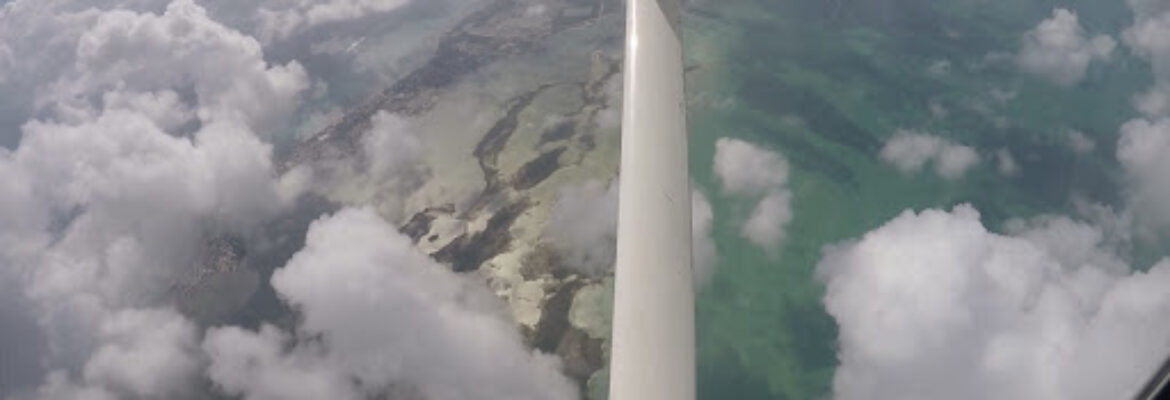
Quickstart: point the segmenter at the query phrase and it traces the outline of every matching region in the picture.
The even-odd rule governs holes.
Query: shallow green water
[[[860,236],[908,208],[948,207],[965,202],[977,206],[989,227],[996,228],[1009,218],[1072,210],[1074,197],[1112,205],[1119,204],[1120,180],[1114,155],[1118,126],[1136,115],[1129,98],[1151,84],[1150,66],[1119,48],[1107,64],[1093,63],[1083,84],[1061,89],[1019,72],[1010,58],[1019,48],[1021,35],[1060,7],[1076,10],[1087,33],[1116,35],[1133,21],[1129,11],[1121,1],[831,0],[723,0],[698,3],[685,23],[689,65],[696,67],[688,77],[692,142],[692,172],[697,186],[711,198],[715,212],[714,234],[720,258],[716,276],[698,299],[699,389],[701,399],[810,399],[827,397],[836,362],[836,326],[820,305],[822,290],[813,273],[824,246]],[[710,168],[716,139],[721,137],[737,137],[782,153],[792,167],[789,186],[793,193],[793,218],[774,258],[739,237],[738,224],[750,213],[753,202],[721,195]],[[896,129],[923,130],[974,147],[984,157],[980,165],[960,179],[949,182],[930,173],[904,175],[876,159],[883,143]],[[997,172],[995,160],[986,156],[1004,148],[1013,153],[1021,174],[1009,178]],[[1095,151],[1079,155],[1065,144],[1068,130],[1079,130],[1098,142]]]

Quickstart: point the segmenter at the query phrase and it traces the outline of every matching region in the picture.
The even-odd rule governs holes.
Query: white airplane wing
[[[680,23],[680,0],[628,0],[620,189],[610,381],[610,400],[693,400],[695,396],[694,290],[691,263],[691,206]]]

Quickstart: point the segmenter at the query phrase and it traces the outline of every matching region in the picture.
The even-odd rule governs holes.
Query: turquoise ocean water
[[[1114,156],[1119,126],[1137,115],[1130,98],[1152,84],[1150,66],[1119,45],[1110,60],[1092,64],[1083,83],[1063,89],[1021,72],[1013,60],[1023,34],[1060,7],[1075,10],[1088,35],[1108,34],[1116,38],[1134,19],[1123,1],[849,0],[722,0],[694,2],[685,22],[693,176],[697,187],[711,199],[715,213],[714,235],[720,258],[714,279],[700,294],[697,306],[700,399],[814,399],[828,397],[836,362],[836,326],[821,304],[822,289],[813,272],[825,246],[854,238],[878,227],[902,211],[969,203],[981,211],[985,225],[996,231],[1010,218],[1073,212],[1075,198],[1117,207],[1122,200],[1120,171]],[[789,182],[794,217],[773,257],[739,237],[738,227],[755,203],[720,194],[711,169],[715,140],[724,137],[740,138],[782,154],[791,166]],[[886,139],[899,129],[921,130],[973,147],[983,156],[980,165],[960,179],[949,181],[930,173],[906,175],[881,162],[877,155]],[[1021,172],[1011,177],[998,172],[993,154],[1001,150],[1011,153]],[[1078,154],[1067,145],[1069,131],[1079,131],[1096,142],[1095,150]],[[1137,249],[1137,266],[1148,265],[1157,254]]]

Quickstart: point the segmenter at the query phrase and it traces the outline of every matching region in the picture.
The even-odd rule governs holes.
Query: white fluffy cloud
[[[618,212],[618,179],[606,185],[594,180],[581,185],[563,188],[553,209],[546,230],[549,239],[560,248],[567,266],[588,276],[600,276],[612,270],[615,256]],[[702,287],[713,276],[716,260],[716,250],[711,237],[713,214],[709,200],[700,192],[695,189],[692,193],[692,267],[695,272],[696,287]]]
[[[1073,130],[1068,133],[1068,145],[1074,152],[1082,154],[1091,153],[1096,147],[1096,142],[1091,138],[1082,132]]]
[[[568,266],[589,276],[599,276],[611,270],[614,263],[618,214],[618,181],[614,180],[608,184],[596,181],[591,181],[579,186],[571,186],[562,188],[556,204],[553,208],[546,230],[550,239],[562,249],[563,261]]]
[[[298,94],[309,86],[302,67],[295,62],[284,65],[267,65],[260,44],[251,37],[226,27],[208,17],[206,11],[191,0],[176,0],[168,5],[161,15],[118,10],[103,12],[96,16],[92,26],[81,34],[76,45],[76,57],[73,67],[37,98],[38,106],[54,107],[62,117],[89,117],[97,106],[92,99],[107,96],[146,95],[177,97],[173,92],[188,91],[197,98],[197,103],[189,105],[202,122],[243,123],[258,133],[267,134],[288,120],[299,101]],[[168,108],[163,114],[173,114]]]
[[[257,334],[229,328],[210,331],[204,346],[212,358],[211,379],[231,393],[250,399],[273,399],[289,393],[324,394],[312,398],[351,398],[368,395],[414,393],[426,399],[574,399],[574,386],[558,370],[559,364],[555,358],[526,350],[515,325],[509,322],[502,311],[488,306],[494,297],[481,285],[449,271],[415,249],[410,240],[370,210],[347,209],[313,223],[305,247],[272,277],[272,283],[283,299],[302,311],[303,319],[297,330],[299,339],[291,350],[281,351],[292,339],[267,327]],[[312,374],[318,378],[300,380]]]
[[[395,10],[409,3],[412,0],[339,0],[317,1],[312,0],[274,1],[268,0],[263,2],[258,12],[258,21],[257,34],[265,40],[281,39],[318,25],[357,19]]]
[[[1012,235],[990,233],[980,224],[978,212],[969,206],[958,206],[951,212],[928,210],[917,214],[909,211],[854,242],[828,248],[816,271],[827,286],[824,305],[839,324],[840,364],[832,385],[837,399],[939,398],[1074,399],[1126,398],[1139,389],[1170,348],[1170,322],[1160,316],[1170,312],[1170,261],[1163,261],[1147,272],[1130,271],[1105,244],[1104,232],[1093,226],[1054,216],[1016,224]]]
[[[406,43],[371,52],[362,62],[350,54],[320,55],[311,49],[337,41],[349,44],[367,35],[385,35],[403,25],[407,35],[439,35],[470,2],[457,1],[438,18],[431,12],[404,23],[386,24],[384,18],[411,6],[411,0],[217,0],[183,1],[161,0],[10,0],[0,7],[0,93],[0,146],[11,147],[20,139],[15,129],[32,116],[45,114],[45,107],[84,112],[88,103],[102,102],[105,96],[117,96],[117,85],[137,86],[161,83],[160,79],[188,79],[186,90],[175,90],[178,99],[189,100],[195,94],[217,98],[203,106],[231,110],[260,122],[285,124],[290,121],[267,113],[282,111],[282,91],[299,90],[303,69],[299,65],[269,66],[290,68],[283,77],[269,72],[262,79],[246,73],[260,66],[250,54],[275,48],[269,59],[302,59],[316,76],[319,88],[345,81],[342,87],[357,81],[382,84],[384,69],[394,69],[397,75],[404,60],[427,46]],[[331,101],[359,100],[367,94],[344,89],[322,92]],[[92,80],[64,82],[50,95],[47,84],[65,75],[87,73]],[[343,31],[336,36],[316,28],[332,24],[347,23]],[[174,120],[189,115],[197,110],[186,108],[163,114]],[[169,90],[138,90],[138,97],[149,95],[164,99]],[[123,72],[153,74],[122,82],[116,77]],[[176,72],[167,78],[169,71],[190,71],[194,69],[205,71],[199,78]],[[151,20],[135,16],[165,13],[174,15]],[[179,70],[149,67],[156,64],[182,66]],[[267,136],[274,126],[256,128]],[[69,94],[80,96],[58,105]],[[433,18],[447,22],[435,24]],[[105,87],[86,86],[91,83]]]
[[[305,250],[273,279],[275,289],[305,317],[295,333],[268,327],[257,333],[230,326],[203,333],[200,323],[172,308],[181,284],[193,276],[207,237],[247,235],[287,210],[304,185],[289,185],[293,177],[276,175],[270,141],[292,121],[303,105],[310,78],[298,62],[269,62],[290,57],[270,55],[249,28],[214,20],[215,11],[256,4],[184,0],[15,0],[0,6],[0,142],[0,290],[5,290],[0,308],[0,340],[21,339],[0,345],[0,352],[28,343],[33,353],[0,359],[0,399],[182,399],[210,397],[209,378],[223,391],[255,398],[362,398],[374,392],[432,399],[511,398],[551,399],[572,398],[575,388],[559,371],[555,358],[529,353],[504,312],[484,305],[496,300],[485,289],[449,272],[409,248],[410,243],[369,211],[349,211],[317,224]],[[403,119],[384,113],[375,116],[352,171],[370,183],[370,190],[412,186],[427,173],[419,165],[423,147]],[[331,2],[275,2],[266,10],[289,14],[281,33],[392,10],[405,2],[335,0]],[[319,292],[318,282],[329,282],[333,292]],[[19,381],[8,378],[14,369],[22,375]],[[10,314],[10,300],[22,309]]]
[[[363,148],[367,172],[373,180],[383,182],[408,176],[415,176],[425,173],[419,170],[423,167],[424,148],[421,141],[414,133],[408,123],[400,117],[382,111],[372,116],[370,133],[362,137],[364,144]]]
[[[102,382],[99,386],[109,388],[120,397],[155,398],[176,398],[188,395],[198,376],[201,360],[197,355],[197,333],[194,325],[173,311],[165,310],[127,310],[120,312],[103,323],[100,332],[103,344],[85,365],[83,375],[86,382]]]
[[[1019,172],[1019,167],[1012,154],[1008,149],[1004,148],[996,151],[995,155],[997,163],[997,169],[1000,174],[1006,176],[1016,176]]]
[[[299,165],[294,175],[308,180],[298,182],[312,188],[315,192],[343,204],[377,204],[380,212],[392,220],[400,219],[404,213],[404,203],[409,194],[420,187],[431,175],[423,160],[425,148],[408,120],[385,111],[380,111],[371,118],[369,130],[361,137],[361,153],[343,157],[325,158]]]
[[[742,228],[742,234],[753,243],[771,252],[775,251],[774,246],[784,238],[784,227],[792,220],[791,201],[791,193],[785,190],[776,190],[768,193],[756,206]]]
[[[195,383],[198,379],[202,361],[197,351],[197,331],[194,325],[172,310],[128,310],[121,311],[106,319],[100,327],[100,336],[103,343],[84,366],[80,381],[75,381],[64,369],[51,372],[32,398],[53,400],[62,399],[106,400],[133,398],[151,399],[174,398],[178,399],[191,398],[197,393]]]
[[[29,102],[40,117],[24,122],[18,147],[0,152],[0,198],[6,203],[0,214],[0,280],[20,288],[17,297],[27,305],[46,344],[35,368],[52,371],[34,394],[28,386],[0,388],[0,395],[19,393],[47,398],[181,398],[195,395],[200,366],[194,324],[168,307],[174,282],[191,271],[205,234],[247,231],[280,211],[295,194],[285,190],[274,171],[266,132],[290,117],[308,80],[297,64],[268,65],[256,40],[210,20],[202,8],[189,0],[176,0],[155,13],[82,7],[62,1],[8,3],[0,13],[0,27],[29,17],[37,28],[23,33],[0,28],[0,41],[10,47],[14,40],[41,36],[45,53],[8,72],[37,95]],[[36,53],[20,42],[20,54]]]
[[[1054,84],[1062,86],[1073,86],[1083,80],[1091,61],[1108,59],[1116,46],[1116,41],[1105,35],[1100,35],[1087,40],[1084,30],[1079,23],[1077,13],[1064,9],[1055,9],[1051,18],[1042,21],[1032,30],[1025,33],[1020,52],[1017,56],[1017,63],[1022,69]]]
[[[5,93],[0,98],[0,146],[12,148],[19,140],[19,127],[35,112],[32,99],[42,90],[47,82],[61,75],[70,68],[76,55],[78,37],[91,25],[98,12],[88,10],[86,4],[75,4],[71,1],[21,1],[17,0],[0,6],[0,93]],[[92,7],[101,7],[98,3]]]
[[[892,165],[904,173],[918,173],[929,162],[933,162],[935,171],[939,176],[949,180],[960,178],[969,170],[978,164],[980,160],[978,155],[973,148],[955,143],[947,139],[921,132],[905,130],[900,130],[886,142],[879,155],[882,160]]]
[[[1150,61],[1156,81],[1151,89],[1135,98],[1135,107],[1146,116],[1131,120],[1120,127],[1120,137],[1117,144],[1116,155],[1128,179],[1127,196],[1129,202],[1127,211],[1135,221],[1136,228],[1143,233],[1162,230],[1170,226],[1170,183],[1165,174],[1170,166],[1166,156],[1170,150],[1170,119],[1165,118],[1170,114],[1170,4],[1154,0],[1129,0],[1129,4],[1134,13],[1134,24],[1123,33],[1124,42],[1137,55]]]
[[[355,400],[360,399],[355,387],[342,375],[342,371],[322,362],[325,350],[312,344],[295,344],[290,335],[270,325],[264,325],[258,333],[235,327],[226,327],[209,330],[202,346],[205,352],[213,361],[207,371],[207,376],[225,392],[251,400],[305,400],[320,399]]]
[[[744,141],[736,139],[722,138],[717,141],[713,168],[722,185],[723,191],[728,194],[741,195],[760,195],[777,188],[783,187],[787,182],[789,171],[788,163],[779,155]]]
[[[1129,3],[1134,13],[1135,24],[1123,32],[1123,41],[1135,54],[1151,62],[1156,80],[1155,86],[1145,93],[1135,98],[1136,107],[1148,117],[1155,118],[1170,114],[1170,8],[1163,2],[1152,0],[1130,0]]]
[[[787,188],[789,168],[787,162],[778,154],[737,139],[721,138],[716,143],[716,152],[714,158],[714,171],[721,184],[725,194],[756,198],[760,199],[741,229],[741,235],[771,254],[775,254],[777,244],[784,238],[784,228],[792,218],[791,207],[791,193]]]
[[[151,116],[168,131],[198,118],[245,124],[263,136],[284,125],[308,81],[300,64],[270,65],[265,63],[259,41],[210,19],[203,7],[190,0],[144,0],[140,1],[14,0],[0,9],[0,52],[13,61],[0,69],[0,113],[0,145],[13,148],[19,137],[19,127],[32,116],[75,122],[91,119],[105,110],[130,108]]]
[[[1170,177],[1167,173],[1170,169],[1170,132],[1170,119],[1163,119],[1153,122],[1142,119],[1137,119],[1122,125],[1120,138],[1117,147],[1117,157],[1129,179],[1131,208],[1145,224],[1155,226],[1170,226]]]
[[[706,196],[698,190],[693,190],[692,195],[692,265],[696,287],[701,288],[713,277],[717,258],[716,248],[711,237],[711,232],[714,215],[710,204]]]

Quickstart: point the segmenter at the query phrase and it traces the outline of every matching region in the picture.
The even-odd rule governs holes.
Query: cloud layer
[[[978,164],[980,160],[978,155],[973,148],[955,143],[947,139],[921,132],[905,130],[900,130],[886,142],[879,155],[883,161],[893,166],[903,173],[918,173],[929,163],[933,163],[935,172],[945,179],[952,180],[960,178],[969,170]]]
[[[1170,8],[1165,3],[1154,0],[1128,0],[1134,14],[1134,25],[1124,31],[1122,35],[1123,41],[1135,55],[1150,60],[1156,81],[1155,85],[1147,92],[1135,98],[1135,103],[1138,109],[1151,119],[1170,115]]]
[[[1117,147],[1117,158],[1128,178],[1130,190],[1129,196],[1131,210],[1141,216],[1144,224],[1155,227],[1163,227],[1170,226],[1170,177],[1166,172],[1170,170],[1170,133],[1170,119],[1163,119],[1153,122],[1143,119],[1135,119],[1123,125]]]
[[[1075,85],[1084,79],[1091,61],[1096,60],[1108,60],[1117,44],[1111,37],[1104,35],[1087,38],[1076,13],[1065,9],[1055,9],[1051,18],[1042,21],[1032,30],[1025,33],[1020,51],[1017,57],[1017,62],[1021,69],[1037,76],[1053,84],[1066,87]]]
[[[695,189],[692,193],[692,265],[696,287],[702,287],[712,279],[717,261],[717,251],[711,236],[714,217],[709,200],[702,192]]]
[[[22,140],[13,151],[0,151],[0,176],[6,177],[0,195],[7,206],[0,213],[0,279],[20,288],[19,301],[26,303],[45,344],[35,364],[15,367],[54,371],[42,383],[39,394],[48,398],[182,398],[194,396],[200,358],[193,353],[198,334],[193,324],[170,307],[173,283],[190,273],[205,234],[244,233],[279,212],[297,194],[286,190],[274,172],[265,132],[290,117],[308,80],[297,64],[271,65],[264,61],[257,42],[208,18],[203,8],[190,1],[177,0],[157,14],[90,9],[41,21],[51,26],[68,25],[52,39],[74,45],[76,58],[37,88],[33,103],[45,117],[28,121],[21,130]],[[25,2],[8,3],[0,20],[45,11]],[[11,386],[23,391],[35,382],[19,382]]]
[[[314,79],[299,62],[272,62],[250,27],[228,26],[212,17],[220,10],[244,3],[145,0],[117,1],[15,0],[0,6],[0,146],[0,302],[0,399],[206,399],[218,390],[254,398],[357,398],[376,392],[434,399],[504,398],[571,399],[576,389],[559,373],[557,359],[527,352],[506,314],[488,305],[495,300],[488,292],[409,250],[409,243],[370,211],[346,211],[315,225],[307,248],[272,280],[277,291],[305,317],[292,332],[269,326],[255,332],[232,326],[205,331],[206,322],[182,313],[184,283],[217,272],[200,257],[209,239],[249,237],[286,213],[307,187],[300,171],[281,177],[272,163],[273,141],[302,111]],[[378,189],[410,187],[427,174],[420,166],[421,144],[402,119],[379,113],[361,143],[368,153],[346,169]],[[281,3],[304,21],[289,25],[296,29],[384,12],[405,2],[338,1]]]
[[[545,231],[549,239],[560,249],[565,266],[590,277],[603,276],[613,270],[615,257],[618,214],[618,180],[614,179],[607,185],[597,181],[590,181],[581,185],[562,188],[556,204],[553,208]],[[716,250],[711,237],[713,214],[709,201],[699,190],[693,190],[692,196],[692,267],[695,272],[696,287],[701,287],[713,276],[716,260]]]
[[[951,211],[929,210],[918,213],[908,211],[857,241],[830,247],[816,272],[827,285],[825,305],[840,327],[840,361],[833,385],[836,399],[945,398],[1097,399],[1129,397],[1140,387],[1170,349],[1170,322],[1158,317],[1170,311],[1170,261],[1163,261],[1147,272],[1131,271],[1108,247],[1101,229],[1061,217],[1047,217],[1028,222],[1016,222],[1010,236],[989,232],[981,225],[978,212],[969,206],[959,206]]]
[[[1129,4],[1134,13],[1134,24],[1123,33],[1124,42],[1134,54],[1150,61],[1155,79],[1154,85],[1146,92],[1135,97],[1135,107],[1145,116],[1128,121],[1120,129],[1120,135],[1117,145],[1116,156],[1128,180],[1127,197],[1129,203],[1126,212],[1131,213],[1140,230],[1158,232],[1170,228],[1170,191],[1165,173],[1170,166],[1165,155],[1170,151],[1170,95],[1170,6],[1163,2],[1148,0],[1129,0]]]
[[[784,237],[784,228],[792,218],[791,205],[791,193],[787,188],[789,169],[787,162],[778,154],[744,141],[736,139],[722,138],[717,141],[713,167],[724,194],[759,200],[741,227],[741,235],[753,243],[771,254],[775,254],[778,244]]]
[[[361,137],[361,152],[344,157],[323,157],[297,166],[287,179],[290,185],[295,184],[343,204],[377,204],[379,212],[391,220],[401,220],[405,211],[404,203],[406,197],[425,183],[431,176],[431,172],[424,162],[425,148],[410,123],[403,118],[380,110],[370,119],[370,127]]]
[[[557,202],[553,208],[546,230],[547,235],[562,251],[563,261],[567,266],[588,276],[602,276],[612,270],[615,256],[618,213],[618,183],[616,179],[607,184],[596,181],[587,182],[579,186],[569,186],[561,189]]]
[[[372,15],[389,12],[408,4],[412,0],[341,0],[313,1],[309,0],[281,1],[263,0],[257,13],[258,20],[257,35],[265,41],[286,38],[298,32],[323,24],[357,19]]]
[[[501,309],[490,306],[496,301],[484,286],[449,271],[415,249],[411,241],[369,209],[347,209],[313,223],[305,247],[274,275],[271,282],[283,299],[301,311],[303,319],[296,331],[297,341],[270,326],[253,333],[232,327],[210,330],[204,346],[211,358],[210,377],[228,392],[248,399],[309,398],[355,399],[386,394],[392,398],[415,395],[428,399],[466,400],[486,398],[531,399],[573,399],[576,395],[574,385],[559,372],[556,358],[527,351],[514,324],[510,323]]]

